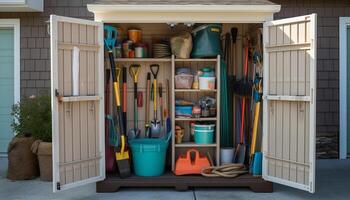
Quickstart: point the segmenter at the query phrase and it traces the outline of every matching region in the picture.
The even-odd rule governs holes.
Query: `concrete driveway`
[[[275,189],[274,193],[261,194],[252,192],[248,189],[226,189],[205,189],[197,188],[184,192],[178,192],[172,189],[160,189],[156,188],[152,189],[122,189],[116,193],[96,193],[94,184],[89,185],[66,191],[54,194],[52,192],[52,182],[43,182],[39,180],[23,181],[10,181],[6,179],[7,158],[0,158],[0,199],[14,200],[17,199],[29,200],[66,199],[64,200],[72,199],[76,200],[81,199],[87,200],[98,199],[131,200],[129,199],[146,200],[160,200],[164,199],[169,200],[207,200],[211,199],[230,200],[253,199],[266,200],[293,200],[300,199],[335,200],[350,199],[350,160],[321,160],[317,161],[317,170],[316,193],[312,194],[280,185],[275,184]]]

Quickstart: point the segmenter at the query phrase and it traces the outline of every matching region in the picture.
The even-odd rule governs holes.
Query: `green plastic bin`
[[[163,174],[165,166],[166,154],[171,134],[172,133],[168,133],[167,137],[158,139],[159,138],[150,138],[134,139],[129,142],[129,144],[131,147],[134,172],[137,176],[143,176],[147,177],[154,176],[159,176]]]
[[[220,24],[205,24],[207,25],[202,25],[196,28],[192,31],[193,41],[193,48],[191,53],[191,57],[196,58],[205,58],[216,57],[217,55],[221,55],[221,42],[220,38],[222,30],[222,25]]]

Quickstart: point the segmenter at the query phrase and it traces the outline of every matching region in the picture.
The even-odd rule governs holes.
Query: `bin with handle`
[[[134,173],[138,176],[143,176],[147,177],[156,176],[161,176],[164,172],[165,167],[166,155],[167,150],[171,136],[171,132],[169,132],[166,137],[160,138],[148,138],[136,139],[130,140],[129,144],[130,144],[132,152],[133,158],[132,156],[134,167]]]

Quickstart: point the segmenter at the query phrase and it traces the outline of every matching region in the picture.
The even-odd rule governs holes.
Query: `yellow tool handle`
[[[115,80],[113,80],[114,89],[115,93],[116,102],[117,106],[120,106],[121,105],[120,98],[120,94],[119,79],[121,70],[122,69],[118,67],[116,68],[115,69]]]
[[[125,150],[125,136],[123,135],[121,135],[121,154],[122,156]]]
[[[120,98],[119,83],[120,82],[115,82],[113,83],[115,92],[116,103],[118,107],[119,106],[121,105]]]
[[[153,86],[154,94],[153,92],[154,100],[154,111],[158,110],[157,109],[157,81],[155,78],[153,82]]]
[[[259,117],[260,113],[259,115],[260,107],[260,102],[257,102],[255,108],[255,112],[253,128],[252,140],[250,152],[251,157],[255,152],[257,136],[257,132]]]

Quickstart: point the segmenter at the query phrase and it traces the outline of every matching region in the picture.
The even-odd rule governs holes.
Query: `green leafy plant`
[[[12,109],[12,113],[11,113],[14,118],[12,125],[13,131],[19,135],[30,134],[36,139],[41,140],[45,142],[52,142],[51,117],[51,101],[49,96],[45,95],[41,95],[37,97],[30,97],[22,99],[19,103],[15,104]]]

